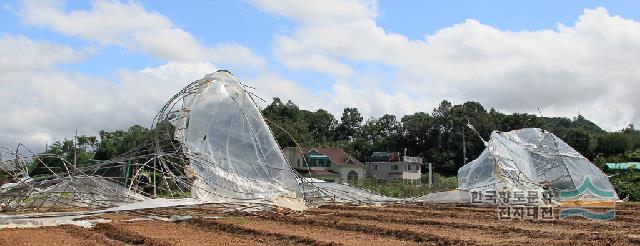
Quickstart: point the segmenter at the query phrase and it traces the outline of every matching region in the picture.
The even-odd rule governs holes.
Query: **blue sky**
[[[413,39],[423,39],[425,35],[431,35],[442,28],[461,23],[468,19],[475,19],[482,23],[507,31],[519,31],[549,29],[555,29],[558,23],[572,24],[585,8],[595,8],[604,5],[610,13],[632,19],[640,19],[640,4],[636,1],[532,1],[525,2],[503,1],[401,1],[379,1],[379,15],[376,20],[379,25],[389,32],[398,33]],[[195,0],[188,4],[175,4],[175,1],[160,0],[158,1],[139,1],[148,11],[155,11],[169,18],[178,26],[193,35],[204,43],[235,42],[248,46],[256,53],[269,59],[269,64],[283,73],[303,81],[317,80],[316,75],[325,78],[322,74],[307,73],[283,69],[275,60],[271,51],[273,45],[272,38],[275,33],[291,33],[295,27],[295,23],[284,17],[271,15],[243,1],[219,0]],[[71,64],[66,68],[110,77],[119,68],[141,69],[147,67],[160,65],[166,62],[146,54],[115,47],[102,47],[100,52],[81,63]],[[20,10],[20,1],[9,1],[3,5],[4,10],[0,16],[0,29],[2,33],[23,34],[35,39],[67,44],[77,48],[86,46],[87,42],[42,28],[26,26],[21,22],[21,17],[14,12]],[[65,10],[91,9],[91,1],[70,1],[65,4]]]
[[[425,35],[430,35],[443,28],[463,22],[467,19],[475,19],[482,23],[507,31],[519,31],[549,29],[555,29],[558,23],[572,24],[585,8],[606,7],[609,13],[636,20],[640,18],[640,3],[636,1],[469,1],[390,1],[381,0],[379,4],[379,15],[376,22],[387,31],[404,35],[412,39],[423,39]],[[180,27],[192,34],[204,43],[237,42],[252,48],[254,52],[270,59],[269,64],[282,72],[303,80],[314,80],[314,74],[298,73],[279,67],[271,52],[273,44],[272,39],[274,34],[291,32],[295,27],[295,23],[283,17],[266,13],[244,1],[218,0],[195,0],[188,4],[178,4],[169,0],[139,1],[148,11],[155,11],[169,18]],[[88,73],[94,73],[108,76],[116,70],[123,67],[133,69],[161,65],[164,61],[151,57],[146,54],[115,47],[103,47],[102,51],[82,63],[72,64],[69,68]],[[32,38],[68,44],[79,48],[85,46],[86,42],[50,31],[42,28],[25,26],[15,12],[20,10],[20,1],[9,1],[3,4],[3,11],[0,17],[0,29],[3,33],[24,34]],[[65,10],[91,9],[91,1],[70,1],[65,4]]]
[[[0,101],[13,118],[0,124],[7,145],[18,141],[37,143],[53,141],[77,129],[93,135],[97,130],[121,128],[133,124],[148,124],[162,101],[183,85],[214,69],[229,69],[241,79],[257,88],[256,93],[267,99],[277,96],[309,109],[324,108],[338,115],[344,107],[359,107],[366,117],[377,117],[386,113],[402,115],[419,111],[430,112],[443,98],[457,103],[473,100],[505,112],[536,112],[540,107],[545,115],[571,117],[582,114],[608,130],[617,130],[631,123],[639,124],[638,99],[626,99],[639,91],[635,66],[640,49],[639,3],[635,1],[391,1],[354,0],[317,2],[269,0],[234,1],[212,0],[177,4],[172,0],[154,1],[7,1],[2,3],[0,14],[0,59],[7,66],[0,70],[0,82],[7,88]],[[95,119],[85,119],[83,110],[92,110]]]
[[[396,4],[397,1],[380,1],[381,16],[378,21],[380,25],[391,31],[401,33],[415,39],[421,38],[424,34],[432,34],[439,29],[459,23],[467,19],[475,19],[485,24],[504,30],[515,31],[549,29],[555,29],[558,23],[572,24],[585,8],[593,8],[604,6],[612,14],[621,15],[627,18],[637,19],[640,14],[637,10],[640,5],[637,1],[583,1],[579,0],[557,1],[511,1],[501,0],[477,1],[468,0],[464,1],[414,1],[409,4]]]

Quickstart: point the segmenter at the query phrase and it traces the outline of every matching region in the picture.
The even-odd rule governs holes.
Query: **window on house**
[[[407,170],[412,170],[412,167],[411,169],[412,165],[408,164],[407,166]]]
[[[397,165],[392,165],[391,168],[391,170],[398,170],[398,165],[396,164]]]
[[[375,166],[373,168],[375,172],[377,169],[377,165],[373,165]]]
[[[300,167],[301,167],[301,163],[300,159],[297,159],[297,166]]]

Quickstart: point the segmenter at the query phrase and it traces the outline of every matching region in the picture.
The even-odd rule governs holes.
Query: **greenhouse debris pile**
[[[541,197],[545,192],[549,194],[552,203],[561,203],[565,201],[615,201],[619,199],[606,174],[562,140],[550,132],[536,128],[527,128],[506,132],[493,131],[489,141],[485,142],[486,148],[477,159],[460,168],[458,172],[458,190],[448,192],[432,193],[420,199],[428,202],[453,202],[468,203],[472,202],[472,192],[495,191],[532,191]],[[592,191],[582,193],[587,186],[591,189],[604,191],[605,196]],[[562,191],[575,191],[580,194],[565,196],[561,195]]]
[[[181,144],[181,150],[190,164],[184,166],[190,179],[194,180],[191,184],[191,194],[196,198],[207,201],[224,202],[258,200],[273,202],[285,206],[304,208],[304,203],[302,191],[294,173],[288,164],[249,92],[229,72],[219,72],[207,76],[181,92],[180,96],[169,102],[157,119],[168,120],[175,128],[174,139]]]
[[[154,119],[153,130],[154,140],[111,160],[79,166],[59,156],[48,154],[35,154],[21,144],[16,149],[2,148],[0,168],[11,176],[11,181],[2,185],[0,196],[1,208],[6,211],[67,211],[71,208],[89,213],[155,207],[210,203],[265,209],[280,207],[303,211],[307,206],[322,203],[374,203],[393,202],[397,200],[343,185],[319,184],[302,177],[289,166],[255,102],[255,96],[229,72],[221,70],[189,84],[170,99]],[[30,176],[34,167],[41,170],[38,175]],[[56,162],[56,168],[47,164]]]
[[[403,202],[469,202],[468,192],[487,189],[551,190],[555,192],[578,188],[578,183],[588,176],[595,186],[605,190],[613,190],[606,176],[585,158],[553,134],[539,129],[525,129],[508,132],[493,132],[485,150],[479,157],[459,170],[459,189],[453,192],[433,193],[422,197],[407,199],[396,199],[346,185],[325,182],[300,175],[290,167],[259,110],[252,92],[229,72],[221,70],[189,84],[170,99],[156,116],[152,128],[153,140],[111,160],[78,165],[53,154],[35,154],[22,144],[15,149],[0,148],[0,169],[11,176],[11,181],[0,186],[0,205],[2,210],[10,213],[0,216],[3,221],[62,216],[73,219],[90,214],[151,208],[214,204],[231,209],[271,210],[282,207],[300,212],[310,206],[330,203],[347,204],[379,204]],[[599,199],[596,197],[583,197],[580,199]],[[55,220],[41,223],[61,223]],[[40,171],[33,175],[34,168]],[[56,212],[47,215],[41,212]]]
[[[0,157],[14,157],[9,159],[3,159],[0,169],[11,176],[11,182],[3,184],[0,188],[0,205],[3,210],[32,209],[36,210],[45,209],[45,210],[69,207],[84,208],[103,208],[116,206],[120,204],[145,200],[145,196],[127,188],[115,179],[106,175],[97,175],[109,169],[118,170],[122,169],[123,165],[116,162],[107,162],[82,168],[78,167],[61,157],[51,154],[34,154],[22,144],[15,149],[1,148]],[[34,177],[30,177],[29,166],[48,170],[46,174],[41,174]],[[45,165],[52,162],[56,162],[63,166],[62,170]]]

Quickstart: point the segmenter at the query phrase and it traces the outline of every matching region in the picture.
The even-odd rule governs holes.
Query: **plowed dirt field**
[[[272,213],[268,212],[252,213],[240,212],[222,213],[217,209],[203,207],[197,208],[161,209],[101,215],[96,217],[111,219],[110,223],[99,224],[92,228],[66,226],[20,229],[0,229],[0,245],[215,245],[417,245],[513,245],[517,244],[538,245],[640,245],[640,203],[628,203],[616,206],[616,218],[609,221],[598,221],[576,218],[548,221],[518,220],[504,221],[498,220],[498,210],[494,207],[478,207],[458,205],[396,205],[380,207],[340,206],[325,206],[308,210],[303,213]],[[148,218],[151,214],[166,218],[176,215],[187,216],[178,221],[166,221]]]

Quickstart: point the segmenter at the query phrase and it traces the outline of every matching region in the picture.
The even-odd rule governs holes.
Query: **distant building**
[[[366,163],[366,170],[365,174],[367,178],[374,178],[387,181],[401,180],[415,184],[421,184],[421,172],[422,158],[418,157],[403,156],[401,159],[398,152],[393,152],[389,153],[385,152],[374,152]]]
[[[352,180],[357,180],[364,177],[364,164],[346,153],[342,149],[336,148],[301,148],[301,153],[297,147],[287,147],[282,150],[289,163],[294,169],[306,177],[310,176],[314,178],[325,180],[331,182],[343,183]]]

